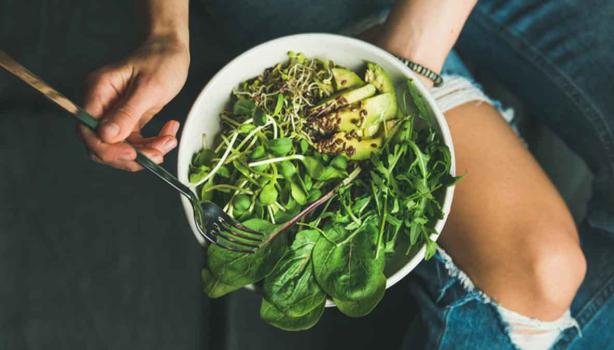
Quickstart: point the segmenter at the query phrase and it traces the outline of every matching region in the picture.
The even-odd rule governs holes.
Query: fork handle
[[[194,195],[193,191],[188,188],[187,186],[182,183],[171,173],[164,168],[152,161],[152,160],[128,143],[127,144],[134,148],[137,154],[136,161],[139,164],[144,168],[164,181],[173,187],[189,199],[193,199]],[[99,121],[83,110],[79,109],[74,115],[80,122],[95,131],[99,125]]]
[[[76,104],[65,96],[60,93],[40,78],[0,49],[0,66],[36,90],[74,116],[83,124],[87,126],[93,130],[97,129],[99,122]],[[192,200],[197,199],[193,191],[188,187],[179,181],[175,176],[140,152],[135,149],[137,154],[136,162],[177,190],[183,195]]]

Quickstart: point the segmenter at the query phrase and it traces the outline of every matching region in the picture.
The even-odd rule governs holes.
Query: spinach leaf
[[[263,297],[280,311],[290,317],[299,317],[305,315],[323,303],[326,298],[325,294],[316,282],[313,272],[313,267],[311,263],[311,256],[313,248],[320,237],[320,233],[315,230],[305,230],[297,233],[295,239],[286,255],[282,258],[271,273],[265,278],[263,286]]]
[[[340,311],[349,316],[356,317],[367,315],[383,297],[382,287],[385,289],[386,279],[384,272],[384,254],[378,254],[378,251],[383,251],[384,244],[377,246],[378,236],[377,215],[366,218],[361,227],[354,231],[348,231],[339,226],[332,226],[326,230],[327,239],[319,239],[312,253],[315,276],[320,286],[338,305]]]
[[[262,300],[260,311],[260,315],[263,320],[276,327],[288,331],[297,331],[306,330],[314,326],[320,320],[325,308],[325,302],[302,316],[294,317],[289,316],[278,310],[275,306],[263,299]]]
[[[226,284],[215,277],[207,267],[204,267],[201,272],[201,276],[203,285],[203,289],[206,295],[211,298],[218,298],[226,294],[241,288],[241,286],[234,286]]]
[[[336,298],[334,300],[336,304],[337,308],[345,314],[351,317],[361,317],[366,315],[371,312],[383,297],[385,293],[386,285],[386,281],[384,277],[383,282],[377,283],[377,288],[371,295],[367,296],[354,300],[345,300]]]
[[[261,280],[272,271],[275,265],[285,252],[287,243],[285,235],[281,235],[253,253],[243,253],[231,251],[217,246],[213,244],[209,245],[207,251],[207,268],[216,279],[225,284],[232,286],[244,286]],[[275,225],[261,219],[254,218],[246,221],[243,224],[248,227],[263,233],[270,234],[274,231]]]

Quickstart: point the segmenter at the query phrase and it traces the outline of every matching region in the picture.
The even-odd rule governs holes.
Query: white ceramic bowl
[[[306,56],[333,60],[337,64],[356,70],[364,66],[366,61],[372,61],[382,66],[396,83],[408,78],[414,78],[416,85],[427,101],[432,112],[430,117],[436,121],[441,135],[450,149],[452,162],[451,173],[455,174],[454,150],[450,133],[442,112],[438,108],[427,89],[421,84],[414,73],[391,54],[373,45],[357,39],[338,35],[314,33],[287,36],[272,40],[254,47],[234,59],[225,66],[207,83],[194,103],[186,120],[181,136],[178,158],[178,176],[180,181],[187,184],[189,164],[193,154],[201,149],[204,143],[210,146],[220,127],[219,116],[227,104],[231,95],[231,91],[241,82],[258,75],[266,68],[287,60],[287,51],[303,52]],[[414,250],[408,255],[403,254],[405,249],[399,249],[399,254],[393,254],[386,264],[387,289],[405,276],[423,260],[425,255],[425,245]],[[450,186],[446,191],[443,200],[444,217],[436,223],[436,234],[432,234],[432,239],[437,239],[442,230],[451,206],[454,188]],[[193,222],[193,214],[190,204],[185,198],[181,198],[188,221],[198,241],[204,245],[202,237],[198,234]],[[326,306],[334,306],[330,301]]]

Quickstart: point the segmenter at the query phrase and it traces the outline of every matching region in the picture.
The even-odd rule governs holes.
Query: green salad
[[[260,314],[262,319],[274,326],[286,330],[305,330],[316,324],[324,311],[326,300],[331,299],[344,314],[353,317],[363,316],[372,311],[384,295],[386,283],[385,266],[393,254],[413,254],[414,249],[426,244],[426,259],[435,253],[437,245],[430,237],[437,221],[443,217],[441,203],[446,188],[457,180],[450,173],[451,162],[450,153],[435,126],[430,123],[428,105],[410,79],[395,85],[382,67],[367,61],[362,71],[353,71],[328,61],[289,52],[288,60],[266,69],[259,76],[241,83],[232,93],[228,106],[221,116],[222,128],[211,148],[205,147],[192,157],[189,174],[189,181],[197,187],[200,199],[213,201],[247,227],[270,234],[333,188],[334,195],[288,231],[276,237],[251,254],[231,251],[210,244],[206,250],[206,264],[202,272],[205,293],[210,297],[216,298],[253,283],[262,296]]]

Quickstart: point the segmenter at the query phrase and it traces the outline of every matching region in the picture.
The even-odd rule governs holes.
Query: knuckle
[[[115,111],[113,118],[114,119],[121,122],[127,122],[137,117],[131,107],[127,106],[124,105],[117,108]]]

